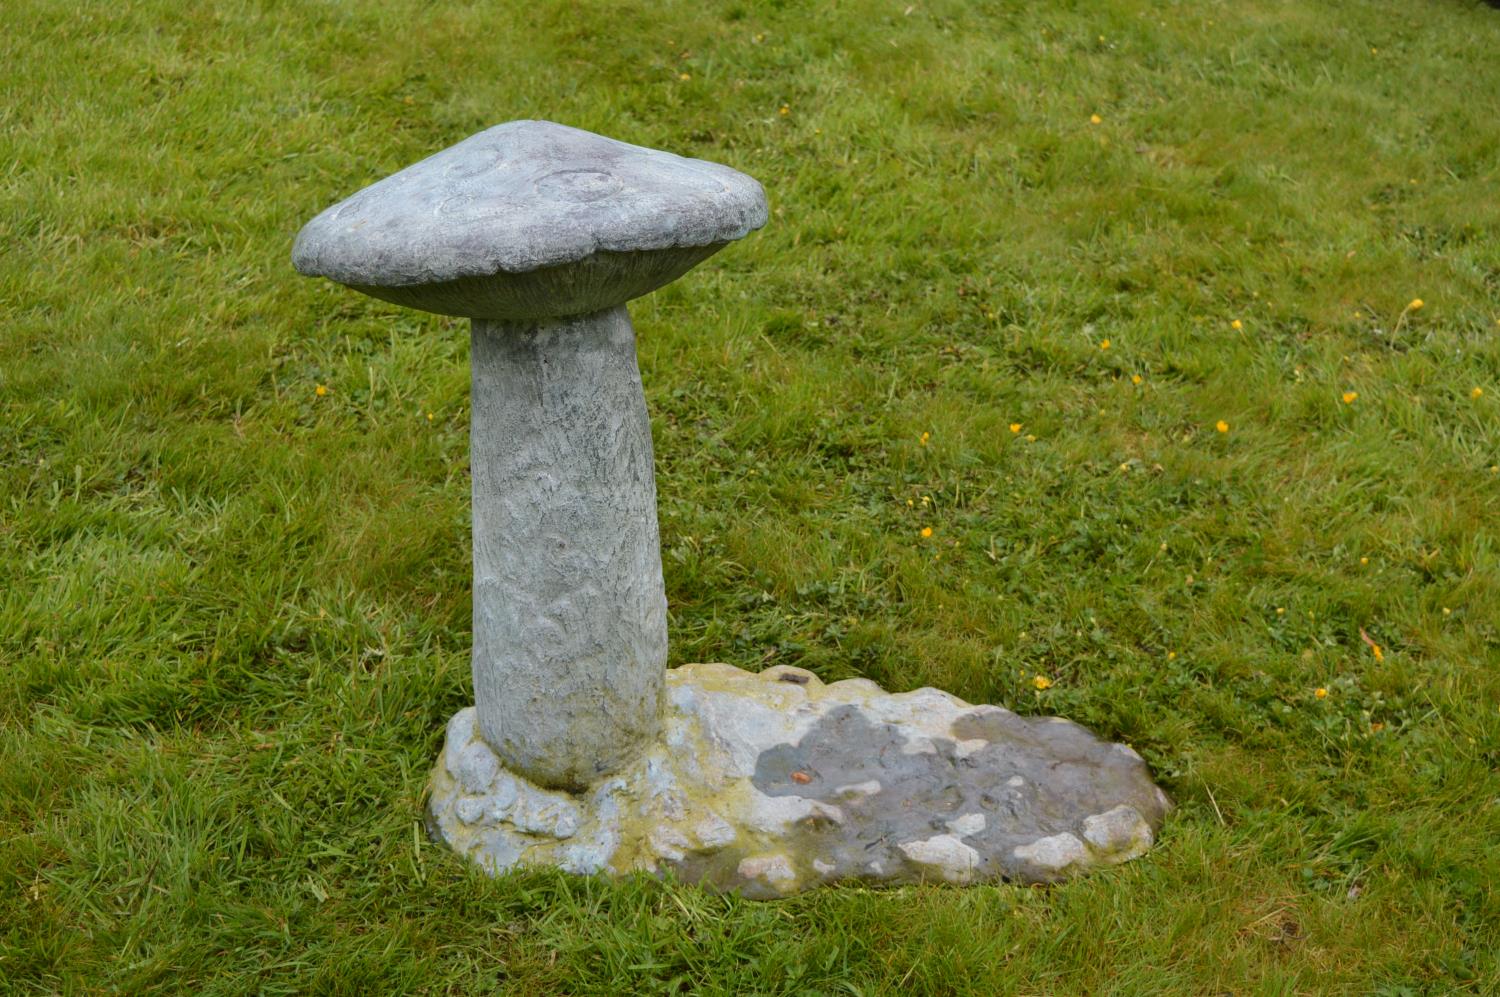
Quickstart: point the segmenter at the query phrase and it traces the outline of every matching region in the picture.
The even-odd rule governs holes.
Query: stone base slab
[[[1171,804],[1132,748],[1101,741],[1078,725],[1060,718],[1026,718],[996,706],[972,705],[934,688],[890,695],[864,678],[825,684],[808,671],[782,665],[754,675],[726,664],[693,664],[669,671],[662,739],[632,765],[581,794],[543,789],[507,771],[478,733],[474,708],[462,710],[450,720],[443,752],[431,776],[427,824],[432,835],[494,874],[520,866],[551,866],[577,873],[673,872],[681,879],[755,898],[773,898],[845,879],[877,883],[1010,881],[1051,882],[1138,857],[1149,848]]]

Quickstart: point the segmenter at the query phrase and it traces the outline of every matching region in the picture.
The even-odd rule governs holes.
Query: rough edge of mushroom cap
[[[367,187],[315,216],[298,234],[291,257],[298,272],[363,287],[402,287],[566,266],[601,252],[621,253],[723,244],[740,238],[767,223],[765,191],[755,179],[727,166],[637,146],[553,122],[523,119],[491,127]],[[551,193],[536,190],[543,181],[553,184]]]

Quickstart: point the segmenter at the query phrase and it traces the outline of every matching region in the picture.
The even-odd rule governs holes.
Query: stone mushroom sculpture
[[[627,301],[661,286],[767,221],[765,194],[754,179],[724,166],[630,145],[550,122],[517,121],[490,128],[368,187],[308,222],[292,249],[295,267],[394,303],[472,319],[473,676],[476,704],[453,717],[430,787],[429,826],[434,835],[493,872],[528,863],[582,872],[665,871],[755,897],[775,897],[836,880],[1050,881],[1142,855],[1170,806],[1138,755],[1058,718],[1028,718],[929,689],[890,695],[864,678],[824,684],[811,672],[783,665],[755,675],[719,663],[665,670],[667,640],[651,442]]]
[[[472,318],[473,675],[480,732],[508,767],[542,786],[581,790],[635,758],[659,731],[667,653],[666,604],[661,569],[651,435],[626,301],[656,289],[767,221],[765,194],[757,181],[727,167],[633,146],[546,121],[518,121],[488,129],[379,182],[317,216],[300,233],[292,253],[295,267],[401,305]]]

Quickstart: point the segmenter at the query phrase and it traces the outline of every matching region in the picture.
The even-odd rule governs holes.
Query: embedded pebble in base
[[[782,666],[757,675],[723,664],[699,664],[668,671],[663,735],[636,763],[580,794],[543,788],[506,771],[479,735],[472,708],[455,715],[430,787],[429,828],[435,836],[494,874],[519,866],[554,866],[580,873],[674,872],[679,878],[757,898],[774,898],[835,881],[968,883],[1001,879],[1030,883],[1054,881],[1144,855],[1170,806],[1137,753],[1097,739],[1079,725],[1053,718],[1025,718],[996,706],[974,706],[934,689],[888,695],[866,679],[824,684],[808,671]]]
[[[971,881],[979,864],[979,853],[950,833],[919,841],[907,842],[898,846],[901,852],[916,865],[929,869],[949,882],[966,883]]]
[[[1016,847],[1013,854],[1017,859],[1053,874],[1060,874],[1088,858],[1088,852],[1081,841],[1071,833],[1061,833],[1037,839],[1032,843]]]
[[[797,874],[786,854],[773,853],[744,859],[739,862],[736,869],[737,875],[748,883],[764,882],[778,892],[783,892],[783,886],[790,888],[796,884]]]
[[[1088,817],[1083,822],[1083,839],[1096,850],[1119,855],[1141,854],[1153,844],[1154,836],[1151,827],[1132,807],[1121,805],[1105,813]]]

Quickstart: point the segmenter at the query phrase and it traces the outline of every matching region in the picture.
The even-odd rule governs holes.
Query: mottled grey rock
[[[399,304],[472,318],[473,673],[479,735],[506,768],[541,786],[581,790],[638,757],[659,731],[666,658],[666,604],[661,569],[651,437],[626,301],[659,287],[766,221],[765,195],[758,182],[727,167],[638,147],[549,122],[517,121],[491,128],[371,186],[318,215],[299,234],[292,255],[297,269]],[[523,811],[506,819],[528,826],[567,827],[568,817]],[[483,758],[469,755],[453,773],[465,786],[486,775]],[[468,824],[496,811],[466,806],[460,815]]]
[[[1025,718],[996,706],[973,706],[935,688],[890,695],[864,679],[825,684],[807,671],[781,666],[755,676],[727,665],[688,665],[667,673],[667,708],[662,733],[634,761],[582,794],[549,790],[503,772],[477,790],[464,781],[474,751],[490,750],[474,736],[473,710],[458,714],[431,783],[429,826],[434,835],[494,873],[521,866],[556,866],[580,872],[672,871],[681,878],[756,898],[771,898],[838,881],[971,883],[983,881],[1053,882],[1146,853],[1170,805],[1138,755],[1120,745],[1102,742],[1076,724],[1054,718]]]
[[[775,897],[834,881],[1052,881],[1144,854],[1170,805],[1134,752],[1059,719],[1025,719],[999,707],[975,707],[933,688],[892,696],[865,679],[825,685],[809,672],[781,667],[756,676],[725,665],[691,665],[666,674],[666,631],[650,435],[626,301],[660,286],[767,220],[764,193],[755,181],[725,167],[644,149],[545,122],[515,122],[490,129],[374,185],[316,217],[299,235],[293,256],[298,269],[400,304],[473,318],[474,707],[453,717],[430,784],[429,825],[434,834],[490,871],[543,864],[578,873],[661,871],[755,897]]]
[[[511,768],[544,785],[581,788],[634,759],[657,734],[667,656],[666,600],[662,576],[651,437],[629,318],[623,306],[596,315],[513,326],[475,320],[472,338],[471,465],[473,532],[473,675],[480,733]]]
[[[294,246],[293,261],[299,273],[325,277],[401,305],[465,317],[519,321],[588,313],[615,306],[670,282],[724,245],[765,224],[766,200],[759,182],[726,166],[628,144],[547,121],[516,121],[492,127],[372,185],[321,213],[304,227]]]

